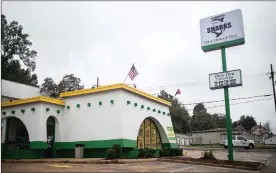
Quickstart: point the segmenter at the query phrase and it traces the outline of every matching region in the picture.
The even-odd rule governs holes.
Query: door
[[[247,144],[247,140],[242,136],[238,136],[237,138],[237,142],[240,144],[237,146],[245,147],[249,146]]]

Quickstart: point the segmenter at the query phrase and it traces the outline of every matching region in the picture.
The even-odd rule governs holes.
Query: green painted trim
[[[162,148],[178,148],[176,143],[162,143]]]
[[[80,108],[80,104],[77,104],[76,107]]]
[[[46,108],[46,112],[50,111],[50,108]]]
[[[141,109],[145,108],[144,107],[144,105],[141,105]]]
[[[6,112],[2,112],[2,113],[5,117],[6,113]]]
[[[136,148],[136,144],[137,140],[121,139],[110,139],[112,140],[107,140],[89,141],[84,141],[66,142],[55,142],[55,146],[56,150],[67,149],[74,149],[76,144],[83,144],[84,146],[84,148],[111,148],[113,144],[118,144],[122,146],[120,147],[135,148]]]
[[[35,108],[31,108],[31,111],[35,111]]]
[[[130,101],[127,101],[127,105],[130,104]]]
[[[70,106],[66,106],[66,107],[69,111],[70,107]]]
[[[101,105],[102,105],[102,102],[100,100],[98,104]]]
[[[110,100],[110,103],[113,104],[114,104],[114,100]]]
[[[88,103],[87,106],[90,107],[91,107],[91,103]]]
[[[223,48],[221,47],[227,48],[235,46],[242,45],[245,43],[245,39],[243,38],[235,40],[232,41],[229,41],[221,43],[213,44],[214,45],[203,46],[201,47],[204,52],[207,52],[217,50]]]
[[[61,113],[60,112],[60,110],[57,110],[57,114]]]
[[[134,103],[134,106],[137,107],[138,105],[138,103]]]
[[[41,141],[31,141],[30,144],[30,149],[47,149],[48,145],[47,147],[47,142]]]
[[[12,110],[11,113],[14,114],[15,114],[15,110]]]
[[[25,113],[25,109],[21,109],[21,113],[25,114],[23,113]]]

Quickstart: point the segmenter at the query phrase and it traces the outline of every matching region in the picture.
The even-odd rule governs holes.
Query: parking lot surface
[[[127,164],[60,164],[38,163],[2,163],[2,172],[8,173],[9,172],[132,172],[189,172],[259,172],[257,171],[252,171],[236,169],[217,167],[197,165],[178,163],[160,162],[156,161],[156,162],[143,163]]]
[[[266,162],[272,157],[275,152],[271,151],[267,152],[253,152],[246,150],[242,151],[234,151],[233,156],[234,154],[234,160],[239,161],[244,161],[261,162]],[[228,151],[226,150],[223,151],[213,151],[214,154],[217,159],[224,160],[228,160],[227,154],[228,156]],[[202,157],[201,153],[203,152],[200,150],[186,150],[186,155],[191,157],[194,158],[198,158]]]

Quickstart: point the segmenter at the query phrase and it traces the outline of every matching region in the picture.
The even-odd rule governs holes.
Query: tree
[[[171,102],[172,106],[169,108],[171,116],[172,122],[175,132],[180,133],[189,133],[191,132],[190,119],[189,114],[187,110],[178,99],[167,93],[166,91],[162,90],[158,96],[158,97],[163,99],[169,102]]]
[[[84,85],[80,85],[81,80],[80,79],[80,78],[75,77],[74,74],[69,74],[71,75],[65,75],[58,85],[53,81],[53,79],[48,77],[44,79],[44,81],[41,87],[41,92],[43,91],[49,94],[51,96],[49,97],[55,98],[59,97],[60,93],[63,92],[73,91],[77,90],[84,89]]]
[[[1,62],[2,66],[1,71],[1,75],[2,79],[3,79],[35,86],[38,84],[37,77],[35,74],[30,73],[35,70],[36,65],[35,60],[36,55],[37,57],[37,52],[29,49],[32,44],[28,39],[29,35],[22,32],[24,28],[15,21],[8,23],[6,17],[3,15],[1,15]],[[27,69],[21,68],[20,61],[25,65],[26,65]],[[14,59],[18,56],[19,60]]]
[[[263,125],[263,126],[267,131],[269,134],[271,132],[271,128],[270,121],[266,121]]]
[[[193,113],[194,113],[192,117],[191,122],[192,130],[195,131],[199,131],[213,129],[217,126],[216,125],[212,118],[212,115],[208,114],[206,109],[204,105],[205,104],[199,103],[194,108]]]
[[[223,114],[218,114],[216,113],[212,115],[212,121],[214,121],[216,129],[217,128],[226,128],[226,116]]]
[[[257,125],[257,124],[254,117],[250,116],[248,116],[242,115],[240,118],[240,120],[236,121],[233,123],[233,127],[236,127],[238,125],[242,125],[246,130],[250,131],[253,126]]]

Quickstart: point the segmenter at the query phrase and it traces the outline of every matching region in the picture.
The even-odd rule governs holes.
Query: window
[[[238,135],[237,140],[246,140],[244,137],[240,136],[239,137]]]

